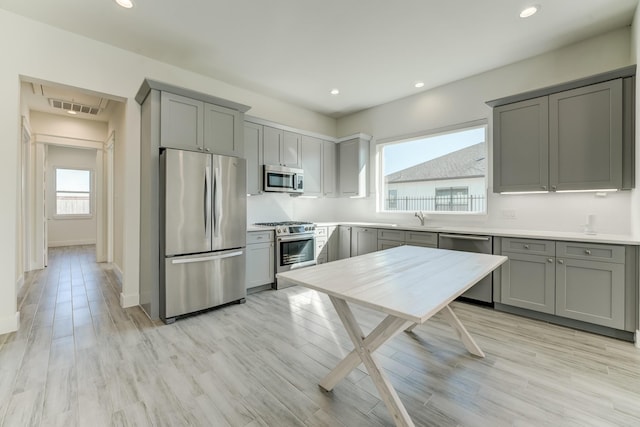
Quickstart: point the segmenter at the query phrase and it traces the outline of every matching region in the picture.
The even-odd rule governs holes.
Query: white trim
[[[103,150],[104,148],[104,142],[100,141],[77,138],[54,135],[42,134],[35,134],[34,141],[35,143],[39,143],[51,145],[58,145],[70,147]]]
[[[125,295],[125,294],[121,292],[120,295],[120,304],[122,308],[127,308],[137,306],[139,305],[139,294],[135,294]]]
[[[21,289],[24,284],[24,274],[21,274],[17,281],[16,282],[16,295],[20,289]]]
[[[293,132],[301,135],[313,137],[317,138],[331,142],[337,142],[336,137],[324,135],[322,134],[309,131],[288,126],[251,116],[245,115],[245,122],[249,122],[254,124],[267,126],[285,131]]]
[[[405,142],[416,139],[419,139],[437,136],[443,134],[447,134],[462,129],[483,126],[487,126],[488,130],[488,119],[486,118],[479,119],[470,121],[451,125],[429,130],[424,130],[407,134],[396,136],[379,139],[376,140],[376,144],[386,144],[392,142]],[[488,138],[488,133],[486,137]],[[488,144],[488,139],[486,141]]]
[[[355,139],[362,139],[367,141],[371,141],[373,138],[372,136],[362,133],[359,133],[351,135],[342,137],[336,139],[336,143],[339,143],[349,141]]]
[[[18,310],[15,315],[11,315],[0,319],[0,335],[8,333],[18,331],[20,324],[20,313]]]
[[[89,245],[95,245],[96,243],[95,237],[94,239],[85,239],[71,240],[57,241],[53,241],[49,240],[48,243],[48,247],[62,247],[66,246]]]
[[[122,289],[123,277],[123,273],[119,266],[117,264],[113,263],[112,265],[113,271],[118,279],[118,280]]]

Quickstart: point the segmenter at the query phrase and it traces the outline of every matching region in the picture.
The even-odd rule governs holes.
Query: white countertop
[[[421,231],[443,233],[451,233],[481,235],[487,235],[501,237],[509,237],[554,240],[588,242],[608,244],[640,245],[640,240],[626,235],[602,234],[589,234],[573,232],[548,231],[509,229],[474,227],[452,226],[430,226],[410,225],[390,223],[348,222],[317,222],[315,226],[332,226],[341,225],[389,229],[397,229],[409,231]]]

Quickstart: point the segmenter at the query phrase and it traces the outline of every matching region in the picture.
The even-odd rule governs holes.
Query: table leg
[[[398,427],[410,427],[415,426],[389,380],[373,356],[373,343],[377,344],[376,348],[389,339],[406,328],[409,323],[405,320],[389,316],[366,338],[363,333],[346,301],[330,296],[331,301],[337,312],[355,347],[355,351],[366,368],[374,384]],[[352,368],[360,364],[350,360],[338,372],[336,367],[322,382],[328,384],[336,383],[335,378],[344,378]],[[353,358],[350,353],[344,360]],[[349,370],[345,372],[346,367],[354,366]],[[377,331],[376,336],[372,335]],[[381,327],[384,322],[385,326]]]
[[[476,343],[450,307],[448,304],[440,312],[446,320],[451,326],[455,331],[467,350],[471,353],[477,356],[481,357],[485,357],[485,355],[478,345]]]

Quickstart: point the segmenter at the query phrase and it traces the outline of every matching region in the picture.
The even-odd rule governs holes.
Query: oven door
[[[276,272],[279,273],[316,264],[315,257],[315,237],[313,233],[307,233],[298,235],[282,236],[276,237]],[[281,287],[276,278],[276,289],[281,289]]]

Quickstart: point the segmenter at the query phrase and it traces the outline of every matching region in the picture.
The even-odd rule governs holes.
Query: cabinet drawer
[[[541,240],[525,239],[503,238],[502,241],[502,253],[509,252],[532,254],[540,255],[553,256],[555,255],[555,242],[551,241]]]
[[[604,261],[618,263],[625,263],[625,250],[624,246],[608,245],[586,243],[564,242],[557,242],[556,249],[556,253],[557,257],[565,257],[569,258],[599,261]]]
[[[405,242],[405,231],[399,230],[395,230],[379,229],[378,232],[378,239],[401,242]]]
[[[406,243],[409,245],[427,246],[432,247],[437,247],[438,243],[438,234],[430,232],[421,232],[408,231],[406,234]]]
[[[316,237],[327,236],[327,227],[316,227],[314,233]]]
[[[247,244],[252,244],[269,242],[273,242],[273,231],[253,231],[247,233]]]

